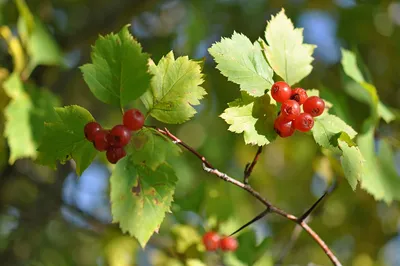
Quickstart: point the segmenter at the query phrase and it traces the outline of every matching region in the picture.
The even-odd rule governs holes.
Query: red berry
[[[238,243],[236,239],[232,237],[225,237],[220,240],[220,246],[223,251],[235,251],[238,247]]]
[[[325,102],[320,98],[316,96],[310,96],[305,102],[303,106],[304,112],[308,113],[314,117],[321,115],[323,113],[325,106]]]
[[[282,114],[285,118],[287,120],[291,121],[295,119],[300,113],[300,106],[298,102],[294,100],[286,100],[281,106],[281,116]]]
[[[135,131],[141,129],[143,126],[145,118],[143,114],[137,109],[130,109],[126,111],[123,116],[123,124],[129,129],[133,131]]]
[[[293,100],[297,101],[300,105],[305,104],[303,103],[307,100],[308,96],[305,90],[301,88],[295,88],[294,90],[293,88],[290,99]]]
[[[284,116],[281,115],[277,117],[274,123],[274,129],[277,134],[281,137],[283,138],[291,136],[294,132],[294,128],[292,122],[293,121],[290,121],[286,120]]]
[[[93,141],[95,136],[97,132],[101,130],[102,128],[100,124],[96,122],[90,122],[86,124],[84,128],[84,133],[87,140],[92,141]]]
[[[274,100],[278,102],[282,103],[290,98],[291,94],[291,89],[289,85],[285,82],[281,81],[274,83],[271,88],[271,95]]]
[[[308,113],[302,113],[293,121],[294,125],[294,128],[298,130],[303,132],[307,132],[311,130],[314,124],[314,120],[312,116]]]
[[[109,143],[109,139],[108,134],[109,136],[109,131],[107,130],[99,130],[95,135],[93,142],[95,148],[99,151],[103,151],[107,150],[110,145]]]
[[[203,235],[203,242],[205,246],[207,251],[214,251],[218,249],[220,244],[220,236],[215,232],[210,231]]]
[[[128,128],[123,125],[115,125],[111,130],[109,140],[111,146],[116,147],[123,147],[129,143],[131,137],[131,133]]]
[[[107,158],[110,163],[115,164],[121,159],[126,156],[126,152],[125,151],[123,148],[115,147],[111,147],[107,150],[106,155]]]

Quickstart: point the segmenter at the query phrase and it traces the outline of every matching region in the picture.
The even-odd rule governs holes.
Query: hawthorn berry
[[[274,123],[274,129],[277,134],[281,137],[283,138],[291,136],[294,132],[294,129],[292,121],[288,121],[284,116],[281,115],[277,117]]]
[[[220,240],[220,246],[223,251],[235,251],[238,247],[238,243],[236,239],[228,236],[229,237],[225,237]]]
[[[101,130],[97,132],[96,131],[93,142],[95,148],[99,151],[104,151],[108,149],[110,145],[109,140],[109,131],[107,130]]]
[[[312,116],[308,113],[302,113],[292,122],[294,123],[294,127],[295,129],[303,132],[307,132],[311,130],[314,124],[314,120]]]
[[[203,235],[203,239],[202,239],[207,251],[214,251],[218,249],[220,245],[220,237],[216,232],[210,231]]]
[[[109,147],[111,148],[107,149],[106,156],[108,160],[110,163],[115,164],[121,159],[126,156],[126,153],[124,149],[119,147]]]
[[[102,130],[102,128],[100,124],[96,122],[90,122],[86,124],[84,128],[84,133],[87,140],[92,141],[94,140],[95,135],[98,131]]]
[[[128,128],[123,125],[116,125],[111,129],[109,139],[110,145],[113,147],[123,147],[129,143],[131,137],[131,133]]]
[[[271,95],[274,100],[278,102],[282,103],[289,99],[291,95],[291,89],[289,85],[285,82],[281,81],[277,81],[279,82],[274,83],[271,88]]]
[[[135,109],[130,109],[125,112],[123,116],[123,123],[129,130],[136,131],[142,128],[144,124],[145,117],[144,116],[141,112],[140,110],[133,108]]]
[[[282,116],[287,120],[291,121],[295,119],[300,113],[300,106],[298,102],[294,100],[286,100],[281,106],[281,112],[280,116]]]
[[[306,92],[303,88],[296,88],[292,90],[290,98],[292,100],[298,101],[299,105],[305,104],[303,103],[307,100],[308,96]]]
[[[321,115],[323,112],[325,107],[325,103],[322,99],[317,96],[310,96],[305,102],[303,106],[304,112],[308,113],[314,117]]]

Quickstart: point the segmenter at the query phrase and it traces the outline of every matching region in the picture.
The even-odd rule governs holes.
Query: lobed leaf
[[[88,111],[82,107],[74,105],[64,107],[55,109],[57,116],[57,120],[53,122],[49,122],[45,124],[44,132],[42,140],[38,149],[38,162],[44,165],[50,166],[55,168],[57,160],[63,163],[72,158],[76,163],[76,171],[78,175],[81,175],[84,170],[90,165],[97,153],[92,143],[86,140],[84,133],[84,127],[89,122],[94,121],[94,119]]]
[[[201,63],[191,60],[186,56],[175,59],[172,51],[159,61],[157,65],[151,62],[150,67],[150,71],[153,75],[150,89],[141,97],[142,101],[148,110],[149,115],[162,122],[172,124],[179,124],[189,120],[197,112],[192,106],[199,105],[200,101],[206,93],[200,85],[204,82],[200,64]]]
[[[129,31],[127,25],[121,29],[120,33],[100,36],[93,47],[91,55],[92,63],[83,65],[81,69],[85,81],[94,95],[102,102],[118,106],[123,106],[128,104],[134,100],[139,98],[147,89],[150,85],[151,76],[148,72],[148,62],[149,58],[148,54],[142,52],[142,47],[132,36]]]
[[[171,167],[166,164],[161,164],[155,171],[145,165],[132,164],[132,155],[124,158],[118,162],[111,176],[111,200],[112,204],[111,209],[114,222],[118,222],[123,232],[128,232],[137,239],[142,247],[144,247],[154,232],[157,232],[165,216],[165,212],[169,212],[177,179],[175,173]]]
[[[273,72],[271,68],[268,64],[264,56],[259,42],[252,43],[245,35],[234,32],[231,38],[222,38],[221,41],[214,44],[209,48],[209,52],[214,58],[221,73],[228,78],[228,80],[240,85],[240,89],[248,93],[253,96],[263,96],[265,90],[270,89],[273,83]]]
[[[313,60],[312,53],[317,46],[303,43],[303,29],[295,28],[292,22],[285,14],[284,8],[276,16],[272,16],[266,27],[265,37],[267,44],[263,43],[263,49],[270,65],[276,74],[277,74],[290,85],[297,83],[310,74],[313,68],[311,64]]]

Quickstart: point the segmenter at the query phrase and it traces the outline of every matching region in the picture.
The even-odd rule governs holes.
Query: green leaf
[[[213,56],[217,64],[217,67],[221,72],[230,81],[240,85],[241,90],[245,91],[253,96],[263,96],[265,90],[270,89],[273,83],[273,72],[271,68],[268,64],[264,56],[259,42],[251,43],[251,41],[244,35],[234,32],[231,38],[222,38],[221,42],[217,42],[209,49],[209,53]]]
[[[385,105],[381,102],[379,100],[378,107],[378,114],[386,123],[390,123],[392,121],[396,118],[394,113]]]
[[[144,164],[153,169],[154,170],[168,159],[178,156],[181,151],[179,147],[166,137],[157,132],[155,129],[149,128],[144,128],[131,136],[132,138],[129,147],[132,150],[127,150],[128,154],[130,153],[134,153],[133,159],[134,163],[139,164]]]
[[[400,177],[394,167],[394,160],[392,151],[389,144],[384,140],[380,141],[379,147],[378,157],[375,152],[374,137],[374,133],[373,129],[358,137],[358,144],[363,155],[366,161],[364,168],[361,186],[364,189],[373,196],[377,200],[382,200],[389,204],[394,200],[400,200]]]
[[[358,83],[361,83],[366,82],[357,64],[356,55],[352,52],[343,48],[341,48],[342,56],[341,62],[344,72],[355,81]]]
[[[23,84],[21,80],[17,74],[12,74],[4,84],[4,90],[11,100],[5,109],[5,115],[6,119],[4,136],[7,137],[10,150],[9,164],[14,163],[17,159],[30,157],[35,159],[37,154],[36,150],[43,134],[44,128],[44,121],[50,121],[57,118],[52,107],[60,105],[58,99],[49,91],[42,89],[40,90],[33,86]]]
[[[182,225],[180,224],[175,226],[171,229],[171,233],[174,235],[176,245],[175,248],[177,252],[182,254],[186,253],[187,250],[193,246],[201,245],[202,241],[202,237],[199,234],[197,229],[189,225]]]
[[[265,37],[268,45],[264,45],[264,52],[272,69],[290,85],[297,83],[310,74],[312,70],[312,66],[311,64],[313,60],[312,53],[317,46],[303,43],[303,29],[298,28],[294,28],[293,24],[289,18],[285,15],[285,11],[283,10],[274,17],[273,15],[266,28]]]
[[[220,117],[224,119],[230,126],[227,130],[237,133],[244,133],[244,139],[246,144],[249,144],[261,146],[268,144],[277,136],[273,128],[274,120],[276,117],[276,106],[270,103],[270,98],[268,94],[265,94],[264,96],[256,98],[252,98],[253,101],[239,99],[229,104],[229,106]]]
[[[31,22],[26,20],[26,16],[20,16],[18,23],[18,30],[25,45],[29,56],[30,56],[30,61],[28,67],[30,73],[38,65],[59,65],[63,63],[63,56],[59,46],[54,39],[50,34],[43,23],[36,17],[34,17],[34,22],[31,26]],[[30,33],[30,26],[33,29]]]
[[[111,176],[111,197],[113,222],[119,222],[121,228],[123,232],[128,232],[133,236],[137,238],[141,246],[144,247],[153,233],[158,230],[165,216],[165,212],[169,212],[177,178],[172,168],[166,164],[162,164],[154,171],[150,168],[144,165],[138,165],[132,164],[132,155],[124,158],[118,162]]]
[[[149,56],[142,52],[142,48],[138,42],[134,40],[129,32],[127,24],[117,35],[112,33],[104,37],[100,36],[93,47],[91,55],[92,63],[83,65],[81,69],[85,81],[94,95],[101,101],[108,104],[112,104],[116,106],[124,106],[137,99],[145,92],[150,85],[151,76],[148,72],[148,62]]]
[[[333,148],[337,146],[337,133],[345,132],[352,140],[358,133],[351,127],[338,117],[334,115],[329,114],[325,114],[315,118],[314,126],[312,129],[312,133],[315,140],[321,147],[328,148]]]
[[[154,75],[151,82],[151,88],[141,98],[148,111],[149,115],[162,122],[172,124],[180,124],[190,119],[196,112],[192,105],[199,105],[200,101],[206,93],[204,89],[200,85],[204,82],[201,70],[200,62],[196,62],[191,60],[186,56],[175,59],[172,51],[159,61],[158,66],[151,62],[150,67],[150,72]]]
[[[81,175],[84,170],[90,165],[97,153],[91,142],[87,141],[84,135],[84,126],[89,122],[94,120],[91,114],[85,109],[79,106],[73,105],[60,108],[55,108],[57,115],[57,121],[46,123],[43,137],[40,145],[38,148],[38,162],[55,168],[57,160],[63,163],[72,158],[76,163],[76,171],[78,175]]]
[[[355,190],[357,185],[358,181],[361,181],[363,170],[364,163],[364,159],[358,147],[352,142],[347,134],[341,134],[346,136],[341,136],[338,140],[338,147],[342,150],[342,154],[340,158],[341,160],[341,164],[343,168],[344,174],[353,190]]]

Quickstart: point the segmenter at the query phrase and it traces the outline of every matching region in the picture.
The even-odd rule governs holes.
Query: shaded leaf
[[[105,36],[100,36],[93,47],[91,55],[92,63],[83,65],[81,68],[84,79],[92,92],[100,101],[117,106],[124,106],[137,99],[145,92],[150,85],[151,76],[148,72],[148,62],[149,56],[145,53],[143,53],[141,45],[133,38],[128,29],[128,26],[124,26],[118,34],[111,33]]]
[[[180,124],[190,119],[197,111],[192,107],[200,104],[200,101],[206,93],[200,85],[204,82],[200,64],[201,63],[191,60],[186,56],[175,59],[172,51],[158,61],[160,62],[156,65],[151,61],[150,68],[150,72],[154,75],[152,79],[150,89],[141,98],[148,111],[149,115],[162,122],[172,124]]]
[[[253,96],[263,96],[265,90],[269,90],[274,82],[272,81],[273,73],[271,68],[268,64],[264,56],[259,42],[252,43],[245,35],[234,32],[231,38],[222,38],[221,41],[214,44],[209,48],[209,52],[214,58],[221,73],[228,78],[228,80],[240,85],[241,90],[245,91]]]
[[[340,158],[344,173],[345,176],[353,190],[355,190],[357,186],[358,181],[361,181],[363,170],[365,160],[364,159],[358,147],[350,140],[348,135],[346,133],[347,139],[343,136],[338,139],[338,147],[342,150],[342,154]]]
[[[165,216],[165,212],[169,212],[177,178],[172,168],[165,164],[160,165],[155,171],[144,165],[136,165],[132,163],[132,155],[124,158],[118,162],[111,176],[111,200],[112,204],[111,209],[113,218],[113,222],[118,222],[123,232],[129,232],[129,234],[137,238],[141,246],[144,247],[154,232],[157,232]]]
[[[313,60],[312,53],[317,46],[303,43],[303,29],[295,28],[291,20],[285,15],[285,11],[282,9],[276,16],[272,16],[266,27],[265,36],[268,45],[263,45],[264,52],[272,69],[290,85],[297,83],[310,74],[312,70],[312,66],[311,64]]]
[[[91,142],[87,141],[84,135],[84,126],[89,122],[94,121],[94,119],[88,111],[82,107],[74,105],[59,108],[55,108],[57,115],[57,121],[46,123],[42,140],[38,149],[38,162],[55,168],[57,160],[63,163],[72,158],[76,163],[76,171],[78,175],[81,175],[84,170],[90,165],[97,153]]]
[[[137,164],[141,163],[146,165],[154,170],[168,159],[178,156],[181,151],[178,145],[174,144],[173,142],[163,135],[159,134],[155,129],[149,128],[143,128],[143,129],[133,134],[132,137],[130,147],[131,151],[127,151],[134,153],[133,160]]]

